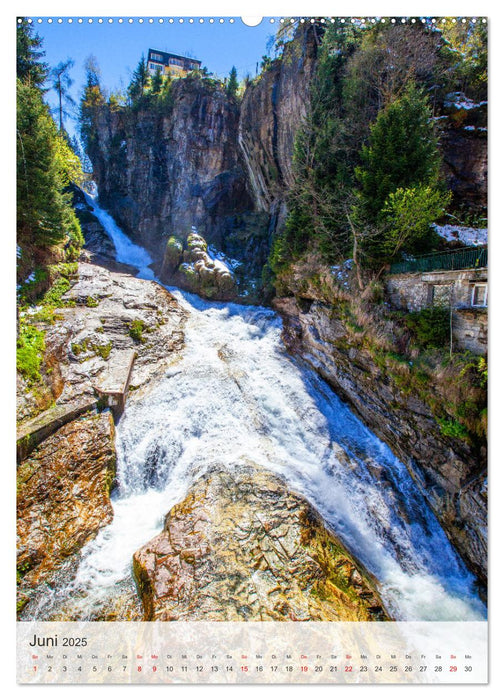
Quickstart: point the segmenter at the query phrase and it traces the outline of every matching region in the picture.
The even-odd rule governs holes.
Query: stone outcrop
[[[347,621],[388,619],[372,578],[351,556],[335,535],[328,531],[321,518],[305,499],[290,491],[281,479],[254,466],[237,466],[231,471],[215,465],[192,486],[183,502],[173,507],[166,517],[164,531],[134,554],[134,571],[143,603],[146,620],[340,620]]]
[[[300,298],[288,297],[276,299],[273,304],[284,320],[283,337],[288,349],[301,357],[318,372],[351,407],[369,428],[389,446],[407,467],[455,547],[470,568],[484,585],[487,574],[486,514],[487,510],[485,454],[481,457],[465,441],[443,435],[429,406],[419,397],[402,390],[388,375],[386,368],[378,366],[371,352],[359,341],[352,341],[345,325],[339,315],[337,305],[327,303],[323,295],[306,285]]]
[[[292,158],[296,133],[304,119],[310,98],[310,84],[316,65],[317,41],[316,28],[310,26],[299,28],[293,41],[286,44],[282,58],[274,61],[271,67],[261,75],[258,80],[250,85],[245,92],[240,114],[239,131],[239,142],[247,168],[250,190],[253,195],[256,207],[260,211],[278,213],[283,203],[287,189],[293,184]]]
[[[142,387],[165,366],[177,360],[184,341],[183,329],[187,315],[170,293],[157,283],[135,278],[128,274],[109,271],[103,267],[87,263],[79,263],[78,277],[64,297],[64,301],[72,305],[58,309],[58,321],[54,324],[39,322],[39,327],[46,331],[45,340],[46,349],[43,366],[52,369],[48,376],[50,381],[57,384],[53,396],[57,406],[97,397],[97,388],[108,382],[116,366],[122,375],[125,357],[135,351],[136,357],[131,378],[131,386]],[[21,379],[18,386],[18,420],[23,421],[31,418],[39,412],[36,398]]]
[[[112,214],[122,228],[133,240],[147,247],[158,261],[162,260],[167,239],[171,236],[181,236],[193,226],[209,241],[219,246],[235,224],[235,218],[254,209],[247,191],[245,174],[240,161],[237,139],[239,108],[235,100],[213,82],[194,78],[175,81],[171,88],[169,103],[159,107],[134,110],[101,108],[95,115],[96,140],[89,154],[93,163],[93,173],[99,188],[101,204]]]
[[[440,143],[443,159],[442,171],[448,187],[452,192],[455,204],[465,208],[469,206],[486,211],[488,192],[488,160],[487,101],[476,103],[470,100],[462,93],[448,94],[444,109],[445,114],[440,119],[441,133]]]
[[[109,411],[100,414],[90,413],[62,427],[40,444],[25,461],[17,466],[17,527],[18,549],[17,560],[18,582],[18,610],[22,609],[36,586],[46,581],[50,582],[58,567],[97,534],[98,530],[112,520],[113,514],[109,493],[115,474],[114,425]]]
[[[203,237],[191,232],[184,240],[173,236],[168,241],[163,262],[163,274],[168,277],[176,284],[207,299],[230,300],[236,297],[236,283],[232,271],[222,262],[211,257],[208,253],[207,243]]]

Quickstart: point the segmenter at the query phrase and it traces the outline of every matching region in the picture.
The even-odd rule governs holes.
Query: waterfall
[[[474,591],[474,580],[461,561],[404,466],[383,442],[371,433],[318,375],[286,353],[281,338],[281,320],[271,309],[227,303],[212,303],[176,289],[169,289],[189,312],[184,356],[138,398],[131,398],[117,426],[118,486],[113,495],[114,519],[82,550],[76,574],[64,584],[61,596],[78,598],[82,619],[119,584],[127,580],[132,587],[131,570],[132,554],[162,529],[164,517],[173,505],[182,500],[195,479],[216,462],[232,470],[245,461],[254,462],[284,478],[291,489],[306,497],[350,550],[378,579],[380,594],[393,617],[404,620],[484,620],[486,610]],[[93,211],[115,242],[119,260],[137,267],[141,276],[152,280],[148,254],[125,237],[111,217],[92,200]],[[41,603],[33,616],[52,614],[52,603]]]

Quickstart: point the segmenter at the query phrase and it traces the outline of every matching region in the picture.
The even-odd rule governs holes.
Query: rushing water
[[[258,307],[206,302],[193,295],[171,289],[189,313],[183,359],[162,376],[142,398],[131,399],[117,427],[118,477],[119,485],[113,496],[114,518],[82,552],[77,572],[55,594],[40,601],[30,615],[42,617],[53,614],[58,599],[78,598],[81,617],[90,616],[122,581],[131,581],[131,555],[162,529],[164,516],[173,505],[183,499],[192,482],[212,464],[223,464],[231,468],[250,460],[282,476],[292,489],[306,496],[355,555],[379,579],[382,598],[395,618],[407,620],[472,620],[485,618],[485,609],[474,591],[474,582],[416,488],[404,465],[364,426],[315,373],[287,355],[281,340],[281,321],[272,310]],[[130,242],[110,217],[90,198],[95,213],[117,246],[118,260],[137,266],[141,277],[152,279],[147,252]]]

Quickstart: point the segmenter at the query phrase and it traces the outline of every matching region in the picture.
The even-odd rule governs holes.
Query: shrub
[[[405,321],[406,325],[412,333],[417,344],[425,348],[442,348],[449,342],[450,334],[450,311],[448,308],[435,307],[424,309],[418,312],[412,312],[406,316]]]
[[[93,345],[93,349],[97,355],[103,358],[102,359],[106,360],[109,358],[112,348],[112,342],[109,341],[107,344],[101,345]]]

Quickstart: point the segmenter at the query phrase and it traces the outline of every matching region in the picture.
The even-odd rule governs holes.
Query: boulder
[[[144,609],[144,620],[209,620],[232,621],[261,620],[319,620],[368,621],[389,619],[371,576],[349,553],[341,542],[328,528],[313,507],[302,497],[290,491],[283,480],[253,465],[240,465],[231,471],[215,465],[194,484],[183,501],[172,508],[166,516],[164,530],[134,554],[133,567]]]
[[[96,535],[100,528],[112,521],[113,513],[109,495],[115,475],[114,423],[109,412],[99,414],[90,413],[62,427],[45,440],[33,451],[28,459],[19,464],[17,472],[17,536],[18,540],[17,563],[19,591],[18,610],[22,609],[36,586],[46,581],[50,582],[56,571],[66,559],[77,552]]]
[[[237,298],[237,290],[236,281],[232,272],[222,261],[213,259],[209,254],[206,240],[197,233],[193,232],[186,237],[182,251],[180,239],[173,236],[169,238],[166,249],[163,270],[164,279],[200,296],[208,299],[228,301]]]

